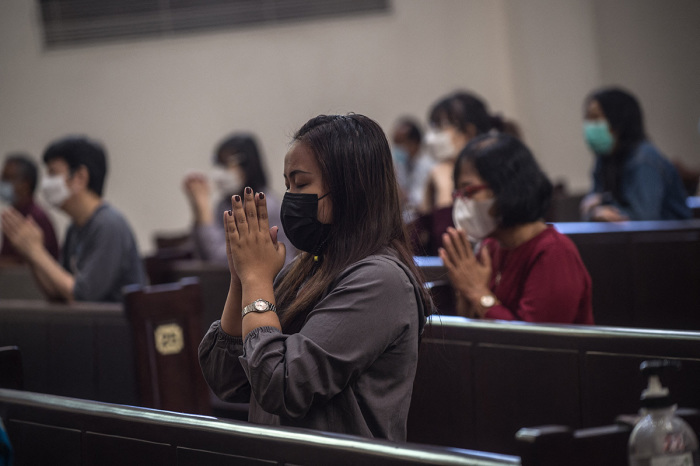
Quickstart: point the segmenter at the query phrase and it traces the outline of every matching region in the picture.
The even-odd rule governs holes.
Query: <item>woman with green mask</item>
[[[593,190],[581,202],[581,212],[584,220],[605,221],[646,220],[690,219],[691,213],[685,202],[686,194],[678,173],[674,167],[646,137],[641,108],[636,98],[629,93],[618,88],[605,88],[594,92],[585,99],[584,138],[596,157],[593,173]]]

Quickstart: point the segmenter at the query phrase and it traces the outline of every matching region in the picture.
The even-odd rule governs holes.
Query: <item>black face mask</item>
[[[281,207],[281,221],[287,238],[296,249],[313,254],[318,254],[325,244],[330,230],[330,225],[319,222],[317,217],[318,207],[318,201],[329,194],[319,197],[314,194],[291,193],[287,192],[284,196]]]

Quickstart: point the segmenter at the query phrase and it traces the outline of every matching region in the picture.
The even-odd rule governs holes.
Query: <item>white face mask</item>
[[[15,200],[14,186],[12,183],[4,181],[0,181],[0,203],[4,203],[8,205],[12,205]]]
[[[66,180],[63,175],[57,175],[53,176],[48,176],[42,179],[40,190],[46,200],[51,206],[60,208],[71,195],[71,193],[67,185]]]
[[[211,178],[218,190],[224,195],[240,193],[243,188],[243,180],[239,173],[220,167],[215,167],[211,173]]]
[[[485,238],[497,228],[497,224],[495,219],[489,212],[496,199],[491,199],[480,201],[472,199],[459,197],[455,201],[453,207],[453,219],[455,226],[464,230],[467,234],[470,240],[476,242]]]
[[[451,136],[447,130],[438,131],[430,130],[425,134],[425,143],[428,150],[436,161],[444,161],[455,157],[457,152],[452,141]]]

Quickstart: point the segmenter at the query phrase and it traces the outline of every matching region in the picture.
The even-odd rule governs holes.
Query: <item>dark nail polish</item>
[[[252,189],[250,187],[246,187],[245,189],[245,193],[248,195],[252,194]]]
[[[234,201],[237,202],[241,202],[241,197],[238,195],[234,195]]]
[[[232,216],[232,210],[228,210],[228,215],[231,216]]]
[[[261,200],[265,198],[265,197],[264,193],[260,192],[259,195],[259,199],[261,199]]]

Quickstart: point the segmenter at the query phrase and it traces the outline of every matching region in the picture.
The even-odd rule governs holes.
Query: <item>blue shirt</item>
[[[691,217],[691,212],[686,203],[687,195],[679,175],[674,166],[648,141],[643,141],[637,147],[632,154],[624,164],[621,180],[621,194],[627,204],[625,205],[614,199],[610,204],[618,209],[631,220],[661,220],[686,219]],[[594,192],[603,194],[602,169],[602,161],[604,156],[598,156],[593,172]]]

